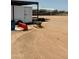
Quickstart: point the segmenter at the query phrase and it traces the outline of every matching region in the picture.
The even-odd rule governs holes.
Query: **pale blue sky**
[[[68,8],[68,0],[26,0],[29,1],[38,1],[39,3],[40,8],[47,9],[55,9],[62,10],[66,10],[67,12]],[[20,1],[21,0],[19,0],[19,1]],[[23,1],[24,0],[22,0],[22,1]]]
[[[64,10],[68,10],[68,0],[38,0],[40,5],[40,8],[46,8],[53,9]]]

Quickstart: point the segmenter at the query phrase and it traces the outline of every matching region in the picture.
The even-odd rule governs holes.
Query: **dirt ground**
[[[12,54],[11,52],[12,56],[12,59],[68,59],[68,45],[67,47],[68,43],[68,16],[42,16],[49,19],[48,22],[41,23],[43,24],[41,25],[45,28],[40,29],[38,28],[34,28],[34,26],[31,30],[25,31],[12,31],[11,34],[12,35],[11,42],[12,40],[11,44],[12,48],[11,46],[12,50],[11,48]]]

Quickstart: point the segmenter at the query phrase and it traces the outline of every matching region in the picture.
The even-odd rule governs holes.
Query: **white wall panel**
[[[19,6],[14,6],[14,19],[15,21],[22,20],[24,22],[32,22],[32,7]],[[13,19],[13,12],[12,14],[13,10],[11,6],[11,19]]]
[[[32,8],[30,7],[25,7],[24,10],[24,21],[27,22],[32,22]]]
[[[15,10],[14,8],[14,19],[17,20],[24,20],[24,7],[22,6],[14,6]]]

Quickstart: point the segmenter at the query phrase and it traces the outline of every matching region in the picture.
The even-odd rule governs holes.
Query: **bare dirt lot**
[[[11,49],[12,53],[11,52],[12,56],[12,59],[68,59],[67,52],[68,54],[68,45],[67,47],[68,43],[68,37],[67,39],[68,35],[68,16],[42,16],[49,19],[48,22],[41,23],[43,24],[41,25],[45,28],[40,29],[36,28],[32,28],[31,30],[27,31],[12,31],[11,33],[12,37],[11,39],[12,43],[11,41],[12,51]]]

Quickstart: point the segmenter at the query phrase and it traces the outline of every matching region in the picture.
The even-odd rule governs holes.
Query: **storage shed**
[[[32,7],[25,7],[24,9],[23,5],[30,5],[34,4],[37,5],[37,20],[38,18],[38,17],[39,3],[38,2],[26,1],[12,0],[11,1],[11,30],[15,30],[15,21],[20,20],[22,20],[27,23],[27,22],[31,22],[32,20]]]

